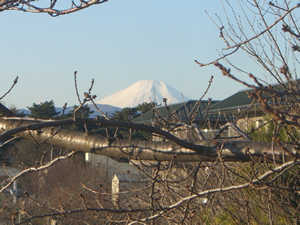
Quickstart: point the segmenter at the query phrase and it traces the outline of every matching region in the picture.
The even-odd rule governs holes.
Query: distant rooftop
[[[180,120],[186,120],[188,115],[192,112],[197,105],[196,105],[198,101],[196,100],[191,100],[186,102],[168,105],[168,107],[163,106],[155,108],[154,110],[150,110],[147,112],[134,119],[133,122],[140,123],[146,123],[150,124],[151,123],[155,113],[159,116],[166,119],[166,118],[170,117],[175,116],[179,117]],[[207,107],[209,101],[205,100],[202,100],[199,106],[200,112],[204,111]],[[211,101],[211,105],[215,104],[219,101]],[[202,116],[198,113],[197,117],[198,117]]]

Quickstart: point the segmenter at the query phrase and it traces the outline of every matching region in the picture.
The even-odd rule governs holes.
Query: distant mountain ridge
[[[105,114],[110,117],[114,115],[115,112],[121,111],[121,108],[109,105],[103,104],[97,104],[98,108]],[[94,105],[92,104],[88,104],[88,106],[93,113],[90,114],[90,118],[96,118],[97,116],[101,116],[101,113],[97,111]],[[21,113],[27,116],[30,116],[30,110],[26,109],[22,108],[24,109],[18,109],[18,113]],[[65,114],[67,114],[71,112],[74,108],[74,106],[70,106],[65,109]],[[55,107],[58,114],[59,115],[61,115],[63,108],[61,107]]]
[[[99,104],[106,104],[122,108],[129,107],[134,107],[145,102],[155,102],[159,104],[163,102],[163,98],[167,99],[168,104],[172,104],[187,101],[188,99],[184,95],[174,88],[168,85],[161,81],[153,80],[141,80],[136,82],[128,87],[102,99],[97,102]]]
[[[142,80],[136,82],[128,87],[96,102],[101,111],[110,117],[114,115],[117,112],[122,110],[122,108],[129,107],[135,107],[145,102],[154,102],[160,105],[163,101],[163,98],[166,98],[168,104],[173,104],[182,102],[190,100],[174,88],[168,85],[161,81],[151,80]],[[88,106],[93,113],[90,116],[90,118],[94,118],[102,114],[96,110],[94,104],[88,104]],[[24,108],[18,110],[18,112],[30,117],[30,111]],[[65,115],[69,113],[73,110],[73,106],[68,106],[65,111]],[[62,107],[56,107],[56,111],[60,114],[62,113]]]

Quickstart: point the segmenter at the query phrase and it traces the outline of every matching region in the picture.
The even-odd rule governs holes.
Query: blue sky
[[[92,7],[73,14],[54,18],[43,14],[30,14],[9,11],[0,13],[1,41],[0,93],[4,93],[17,74],[20,78],[18,84],[12,93],[3,100],[7,106],[25,107],[47,100],[53,100],[57,106],[62,106],[66,101],[70,105],[77,104],[73,81],[73,71],[78,69],[78,80],[81,92],[87,90],[91,79],[95,78],[95,84],[94,93],[100,98],[122,89],[139,80],[161,80],[172,86],[187,96],[194,99],[199,98],[206,87],[211,75],[215,75],[214,83],[207,96],[216,99],[222,99],[244,88],[224,77],[213,67],[201,68],[194,63],[194,59],[206,62],[218,56],[218,49],[222,48],[223,44],[218,38],[218,29],[207,17],[206,10],[212,15],[222,11],[219,0],[206,1],[192,0],[186,2],[177,0],[173,1],[111,0],[107,3]]]

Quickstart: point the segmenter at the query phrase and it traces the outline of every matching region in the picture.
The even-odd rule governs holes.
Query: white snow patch
[[[168,104],[172,104],[181,102],[189,100],[185,96],[174,88],[168,85],[161,81],[151,80],[141,80],[129,86],[129,87],[117,92],[98,101],[97,103],[102,104],[106,104],[122,108],[129,107],[134,107],[145,102],[155,102],[160,105],[163,101],[163,98],[166,98]]]

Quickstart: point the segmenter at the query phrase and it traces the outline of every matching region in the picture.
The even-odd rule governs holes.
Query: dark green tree
[[[141,104],[140,104],[136,107],[139,112],[144,113],[152,109],[156,106],[158,105],[154,102],[150,102],[150,103],[145,102]]]
[[[136,117],[140,115],[140,113],[144,113],[152,109],[156,106],[156,103],[152,102],[148,103],[144,102],[145,103],[140,104],[136,107],[131,108],[127,107],[118,112],[117,111],[113,117],[113,119],[118,120],[125,121],[129,121]]]
[[[70,113],[69,115],[73,116],[73,115],[75,111],[76,110],[76,117],[76,118],[85,119],[90,117],[90,116],[94,111],[89,108],[88,105],[85,105],[81,107],[81,108],[77,110],[76,109],[79,107],[76,105],[74,105],[73,109]]]
[[[145,103],[140,104],[136,107],[132,108],[125,108],[122,110],[114,114],[113,119],[123,121],[130,121],[138,116],[142,113],[144,113],[152,109],[156,106],[156,103],[152,102],[148,103],[144,102]],[[122,128],[120,130],[120,127],[118,131],[119,137],[124,139],[129,138],[143,140],[149,140],[151,137],[151,132],[142,131],[136,130],[130,130]]]
[[[113,119],[123,121],[129,121],[136,117],[138,115],[138,111],[137,108],[125,108],[120,111],[115,113],[113,117]]]
[[[75,118],[80,119],[86,119],[90,118],[90,116],[94,111],[90,109],[88,105],[85,105],[78,109],[79,106],[75,105],[74,105],[72,110],[67,114],[64,116],[69,117],[73,117],[75,112]],[[76,123],[76,124],[72,126],[71,125],[71,129],[73,129],[81,131],[85,131],[85,132],[89,131],[89,132],[97,127],[91,123],[89,125],[85,123],[77,122]]]
[[[39,104],[33,103],[34,104],[30,107],[27,108],[31,111],[31,116],[36,118],[47,119],[52,118],[58,115],[58,111],[57,113],[55,107],[53,100],[49,101],[46,101]]]

